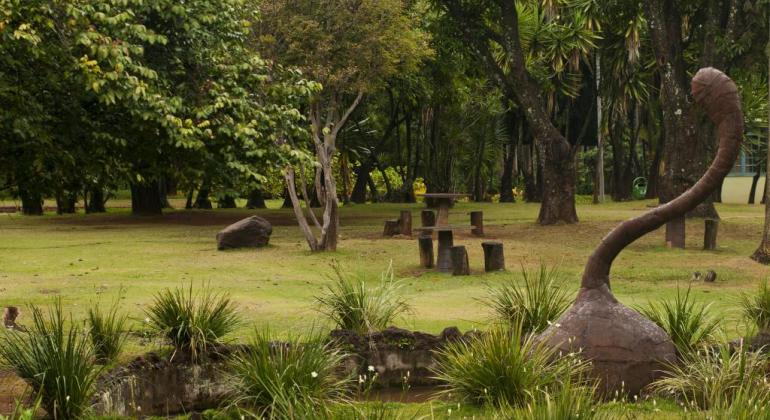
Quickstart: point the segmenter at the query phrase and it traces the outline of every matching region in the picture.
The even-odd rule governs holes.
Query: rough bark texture
[[[401,210],[400,215],[399,222],[400,232],[402,235],[411,236],[412,234],[412,216],[411,211],[407,210]]]
[[[471,233],[476,236],[484,236],[484,216],[482,211],[474,211],[470,213],[470,220],[471,226],[474,226]]]
[[[106,212],[106,201],[104,191],[101,187],[95,187],[90,190],[88,194],[89,198],[86,208],[86,213],[102,213]]]
[[[432,236],[428,235],[421,235],[418,240],[419,249],[420,255],[420,262],[422,267],[426,268],[430,268],[434,267],[434,254],[433,241]]]
[[[743,119],[737,87],[727,76],[715,69],[707,68],[699,71],[692,82],[692,94],[718,128],[720,143],[716,158],[704,175],[694,186],[676,198],[639,217],[623,222],[606,236],[590,257],[585,268],[580,289],[574,305],[552,326],[541,335],[540,339],[563,351],[582,349],[583,355],[593,361],[593,373],[602,383],[604,392],[609,394],[622,388],[631,394],[637,393],[655,378],[662,363],[674,361],[676,356],[673,344],[665,332],[650,321],[616,301],[610,290],[609,274],[612,262],[627,245],[671,220],[682,217],[711,195],[731,169],[739,152],[743,129]]]
[[[660,168],[659,197],[662,203],[669,202],[696,183],[698,175],[704,171],[707,159],[707,153],[711,148],[709,143],[713,143],[713,136],[709,136],[707,130],[702,130],[687,90],[687,69],[684,57],[684,46],[682,40],[682,21],[677,4],[668,0],[649,0],[644,3],[661,78],[661,101],[663,116],[663,127],[666,138],[663,151],[663,163]],[[719,217],[713,205],[713,197],[707,197],[690,212],[690,216],[714,218]]]
[[[464,35],[493,78],[508,96],[512,97],[523,111],[529,128],[533,134],[538,151],[542,170],[542,200],[537,222],[544,225],[560,223],[576,223],[578,219],[575,206],[575,190],[576,170],[572,146],[553,124],[543,102],[541,90],[534,79],[528,74],[520,40],[516,2],[512,0],[503,0],[499,2],[501,14],[500,33],[496,32],[485,24],[484,18],[475,11],[466,9],[465,5],[460,0],[442,0],[443,4],[460,25]],[[505,51],[506,65],[510,71],[504,71],[498,64],[489,46],[489,40],[497,41]]]
[[[485,268],[485,272],[500,271],[506,270],[505,269],[504,248],[502,242],[483,242],[482,246],[484,254]]]
[[[719,223],[719,220],[715,219],[705,219],[704,238],[704,250],[717,250],[717,239]]]
[[[22,203],[22,213],[25,215],[43,215],[43,199],[41,194],[34,192],[20,189],[19,194],[20,199]]]
[[[141,184],[131,184],[132,215],[158,215],[162,214],[163,204],[159,192],[158,181],[148,181]]]
[[[452,274],[455,276],[465,276],[470,274],[469,262],[467,252],[465,246],[451,246]]]
[[[232,209],[237,208],[237,206],[235,198],[231,195],[224,195],[218,202],[218,208],[227,209]]]
[[[254,189],[249,193],[247,201],[246,208],[251,209],[263,209],[267,208],[266,204],[262,190],[258,189]]]

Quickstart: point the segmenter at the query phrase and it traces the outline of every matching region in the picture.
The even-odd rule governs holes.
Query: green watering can
[[[635,200],[641,200],[645,198],[647,191],[647,185],[648,187],[647,179],[643,177],[639,177],[633,180],[632,195]]]

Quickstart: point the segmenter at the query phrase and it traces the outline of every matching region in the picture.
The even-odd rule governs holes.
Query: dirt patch
[[[0,402],[0,415],[8,415],[13,412],[17,402],[21,402],[25,406],[31,405],[32,401],[29,386],[23,380],[10,371],[0,370]]]

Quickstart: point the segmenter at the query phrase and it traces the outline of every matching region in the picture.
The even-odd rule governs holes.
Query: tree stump
[[[452,246],[451,251],[452,274],[455,276],[462,276],[470,274],[469,263],[467,252],[465,246]]]
[[[717,250],[717,236],[719,223],[719,219],[705,219],[704,244],[704,250]]]
[[[401,233],[400,223],[399,220],[386,220],[384,227],[383,236],[387,237],[391,237],[397,235]]]
[[[421,223],[422,227],[436,227],[436,215],[434,211],[430,210],[421,210]],[[433,235],[432,231],[428,230],[427,231],[423,231],[423,235]]]
[[[16,320],[19,314],[18,308],[13,306],[9,306],[4,309],[3,324],[6,328],[16,328]]]
[[[504,250],[502,242],[483,242],[482,247],[484,252],[485,272],[500,271],[504,271],[505,269]]]
[[[685,231],[686,225],[684,217],[678,217],[668,222],[666,226],[666,243],[667,247],[685,249]]]
[[[475,226],[474,227],[471,232],[474,236],[484,236],[484,232],[483,211],[474,211],[470,213],[470,220],[471,226]]]
[[[405,210],[400,211],[399,225],[400,223],[400,234],[408,236],[412,236],[412,216],[411,211]]]
[[[438,248],[437,267],[439,271],[448,272],[452,270],[451,248],[453,247],[453,232],[450,230],[440,230],[438,233]]]
[[[434,261],[433,240],[431,235],[421,235],[418,239],[421,266],[425,268],[434,268]]]

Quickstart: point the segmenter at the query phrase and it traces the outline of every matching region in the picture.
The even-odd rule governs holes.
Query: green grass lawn
[[[472,276],[456,277],[420,268],[416,239],[385,239],[381,235],[384,219],[396,218],[400,209],[411,209],[417,225],[422,205],[387,204],[346,206],[341,209],[341,239],[338,253],[310,253],[290,210],[273,209],[261,210],[168,211],[163,217],[135,218],[124,208],[113,209],[108,214],[30,217],[0,213],[0,306],[49,305],[55,296],[61,296],[67,310],[80,320],[90,304],[108,304],[122,295],[122,307],[139,325],[154,294],[162,288],[203,284],[231,294],[246,322],[232,339],[243,342],[255,327],[270,326],[271,330],[286,334],[330,327],[316,312],[315,297],[322,293],[332,271],[330,264],[336,260],[350,275],[361,275],[374,284],[390,263],[404,286],[403,290],[414,311],[397,326],[436,333],[451,325],[462,329],[483,328],[492,314],[478,301],[486,296],[486,288],[518,274],[521,267],[532,269],[542,264],[558,265],[571,288],[577,289],[584,263],[599,240],[619,222],[647,211],[651,201],[578,206],[580,224],[543,227],[535,224],[538,204],[459,203],[449,218],[452,224],[468,224],[470,210],[484,210],[486,238],[471,237],[469,231],[456,234],[455,243],[468,247]],[[620,300],[629,305],[642,305],[651,300],[671,297],[678,286],[686,286],[694,271],[716,270],[718,278],[714,284],[693,283],[694,297],[712,305],[711,312],[722,319],[729,337],[742,333],[737,297],[768,277],[769,269],[748,259],[760,240],[763,218],[762,206],[718,205],[721,216],[718,251],[702,251],[703,222],[693,219],[687,226],[688,250],[666,249],[661,229],[632,244],[614,263],[611,287]],[[215,234],[226,225],[252,214],[262,215],[274,224],[274,232],[268,248],[220,252],[216,250]],[[481,241],[494,240],[503,241],[508,273],[484,274]],[[127,356],[150,350],[132,342]],[[20,323],[27,321],[23,307]]]

